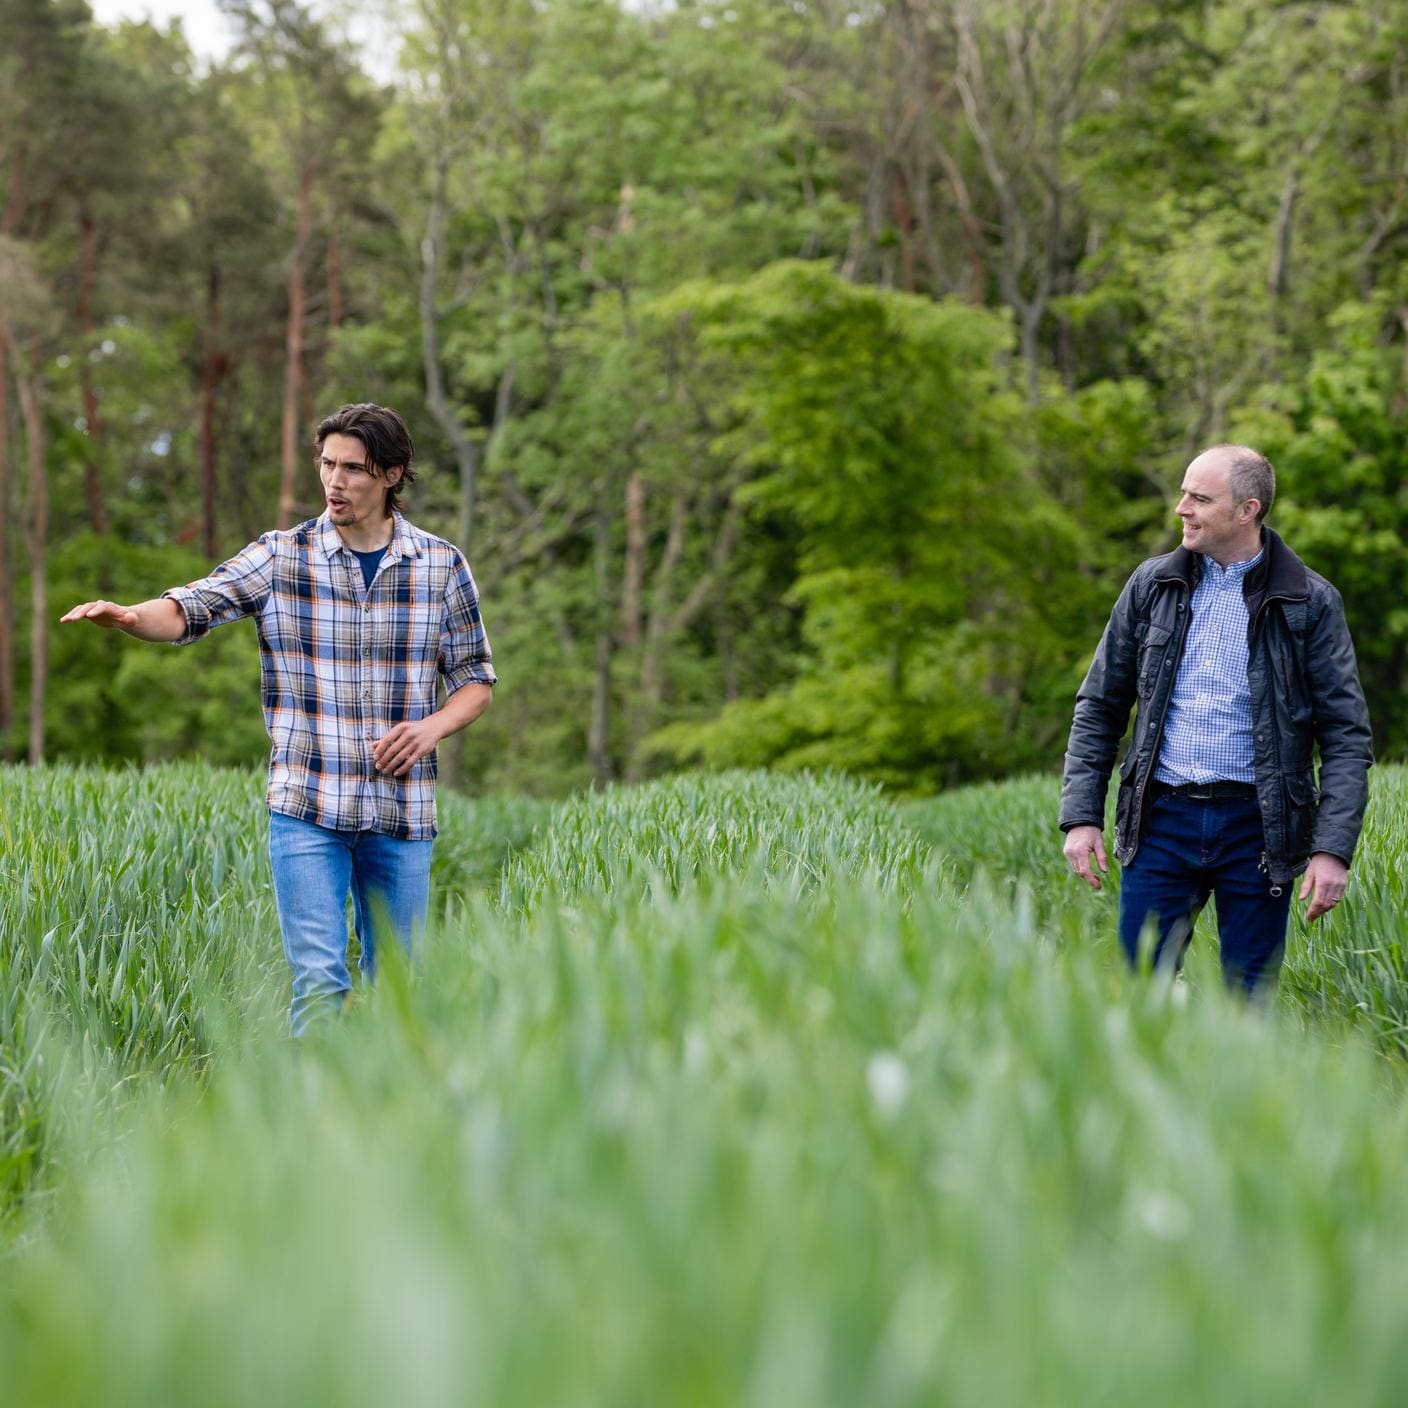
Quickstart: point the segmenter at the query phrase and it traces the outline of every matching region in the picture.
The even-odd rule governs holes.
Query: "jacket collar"
[[[1308,569],[1272,528],[1263,527],[1264,556],[1248,573],[1243,584],[1244,596],[1262,601],[1272,598],[1303,600],[1309,596]],[[1200,569],[1199,555],[1181,546],[1154,560],[1154,577],[1159,581],[1171,580],[1184,582],[1190,590],[1196,585]]]
[[[401,558],[415,558],[421,554],[416,532],[400,512],[393,512],[393,532],[386,554],[386,561],[393,562]],[[316,549],[326,558],[331,559],[336,553],[349,551],[340,536],[327,511],[315,520],[313,536]]]

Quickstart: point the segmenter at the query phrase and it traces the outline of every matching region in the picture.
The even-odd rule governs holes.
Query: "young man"
[[[1121,592],[1078,697],[1066,758],[1060,818],[1068,864],[1094,889],[1102,885],[1090,862],[1109,869],[1102,835],[1106,787],[1132,706],[1138,704],[1131,744],[1121,765],[1114,852],[1122,864],[1119,940],[1132,963],[1145,920],[1157,920],[1154,963],[1177,967],[1208,895],[1216,896],[1222,968],[1228,985],[1249,994],[1276,977],[1282,960],[1293,876],[1305,872],[1299,893],[1313,922],[1341,900],[1362,821],[1372,754],[1369,721],[1339,593],[1262,524],[1274,497],[1274,470],[1263,456],[1246,446],[1219,445],[1195,457],[1186,470],[1176,511],[1183,524],[1181,547],[1141,564]],[[1321,758],[1317,792],[1314,754]]]
[[[273,745],[269,772],[270,856],[285,953],[292,972],[291,1030],[300,1035],[319,1011],[337,1008],[349,990],[345,904],[350,888],[365,974],[374,975],[377,920],[383,917],[408,952],[428,910],[430,854],[436,830],[435,745],[484,713],[496,678],[470,569],[458,548],[411,525],[400,513],[402,488],[414,479],[412,440],[395,410],[355,403],[326,418],[316,430],[317,468],[327,506],[322,515],[289,530],[267,533],[202,579],[130,608],[107,601],[84,602],[61,618],[123,631],[141,640],[189,644],[217,626],[252,614],[259,633],[264,714]],[[444,676],[449,698],[436,710],[437,672]]]

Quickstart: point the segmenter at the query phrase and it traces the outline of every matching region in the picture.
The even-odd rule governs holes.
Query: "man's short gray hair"
[[[1256,520],[1258,524],[1264,520],[1272,505],[1275,494],[1275,472],[1269,460],[1262,454],[1247,446],[1231,444],[1215,447],[1230,453],[1229,485],[1235,503],[1255,499],[1260,504]]]

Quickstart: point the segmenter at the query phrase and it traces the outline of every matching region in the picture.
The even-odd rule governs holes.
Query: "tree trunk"
[[[725,702],[732,702],[741,697],[739,662],[735,642],[734,622],[730,613],[730,606],[723,592],[716,592],[712,599],[712,614],[715,639],[715,653],[722,675]]]
[[[80,211],[80,261],[76,313],[80,337],[79,371],[87,441],[85,455],[85,489],[90,527],[95,534],[104,535],[108,530],[100,468],[102,433],[99,406],[92,375],[92,353],[95,347],[92,302],[97,270],[97,225],[85,206]]]
[[[1274,301],[1283,299],[1287,291],[1289,269],[1295,213],[1300,194],[1299,171],[1293,166],[1287,173],[1280,200],[1274,230],[1272,254],[1267,277],[1268,291]]]
[[[708,568],[701,572],[678,607],[671,608],[673,575],[683,556],[689,513],[684,493],[680,491],[674,499],[667,539],[653,582],[651,609],[646,622],[640,677],[640,699],[632,720],[630,744],[630,780],[637,780],[641,774],[640,745],[659,719],[665,696],[665,653],[669,645],[691,626],[713,598],[725,576],[742,519],[736,500],[728,503],[712,546]]]
[[[213,262],[209,267],[207,282],[207,307],[205,319],[205,346],[199,387],[199,435],[202,493],[202,539],[205,555],[209,558],[217,557],[215,396],[218,386],[228,370],[228,359],[221,350],[221,275],[219,266]]]
[[[1025,397],[1029,406],[1036,407],[1040,402],[1040,389],[1039,346],[1038,337],[1043,308],[1034,302],[1023,301],[1018,304],[1019,318],[1019,347],[1024,369]]]
[[[516,377],[516,361],[511,360],[501,373],[496,389],[494,417],[483,458],[485,465],[492,465],[495,448],[512,415],[512,403]]]
[[[25,173],[27,152],[22,141],[16,147],[12,153],[7,153],[9,171],[5,205],[0,217],[0,234],[13,235],[18,226],[20,214],[25,204],[23,197],[23,182]]]
[[[10,733],[14,715],[14,654],[12,584],[9,554],[9,528],[10,524],[8,367],[9,359],[9,344],[4,332],[0,329],[0,759],[9,761],[12,756]],[[3,329],[3,317],[0,309],[0,328]]]
[[[645,524],[646,484],[639,472],[632,472],[627,480],[625,488],[625,556],[622,587],[621,638],[623,647],[634,648],[640,644],[641,604],[646,539]]]
[[[607,486],[603,486],[594,516],[593,548],[597,593],[598,616],[591,709],[587,744],[588,760],[593,786],[604,787],[613,779],[609,747],[609,724],[613,646],[613,616],[610,583],[610,523],[607,506]]]
[[[31,765],[37,765],[43,761],[44,741],[44,713],[48,673],[47,640],[46,549],[48,526],[48,492],[40,399],[40,350],[37,337],[30,343],[28,368],[16,376],[20,406],[25,428],[30,490],[26,534],[31,580],[31,666],[28,757]]]
[[[653,584],[651,610],[646,626],[646,647],[641,660],[641,703],[632,739],[633,751],[663,697],[663,650],[671,635],[670,604],[674,572],[682,559],[688,518],[688,509],[684,489],[677,489],[672,502],[669,528]]]
[[[479,447],[473,443],[447,399],[439,356],[438,313],[439,248],[444,220],[448,157],[439,154],[433,175],[432,196],[421,246],[422,264],[419,300],[423,371],[427,408],[453,449],[459,474],[460,488],[458,546],[470,558],[476,506],[476,481],[480,455]]]
[[[329,231],[327,255],[327,284],[328,318],[329,327],[336,332],[342,326],[343,314],[342,276],[340,250],[340,238],[338,226],[335,222]]]
[[[10,422],[8,401],[9,371],[13,349],[5,307],[0,303],[0,759],[11,761],[14,755],[11,733],[14,721],[14,614],[12,566],[9,554],[12,495],[9,476]],[[9,170],[5,204],[0,213],[0,235],[13,236],[23,206],[22,191],[27,152],[21,141],[13,151],[7,153]]]
[[[968,274],[961,291],[970,303],[980,306],[986,303],[988,280],[985,240],[981,224],[974,213],[970,194],[960,168],[946,147],[940,142],[934,150],[944,171],[956,206],[959,222],[963,232]]]
[[[313,163],[305,158],[300,171],[296,236],[290,264],[288,282],[288,305],[281,447],[282,472],[278,514],[278,528],[285,529],[293,525],[296,513],[296,494],[301,438],[299,432],[306,297],[304,274],[311,220],[311,196],[314,177]]]

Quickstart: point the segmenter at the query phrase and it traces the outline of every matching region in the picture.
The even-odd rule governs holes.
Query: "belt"
[[[1170,784],[1154,779],[1149,783],[1148,792],[1151,800],[1163,796],[1177,796],[1185,799],[1201,801],[1222,800],[1252,800],[1257,796],[1255,784],[1222,780],[1204,783]]]

